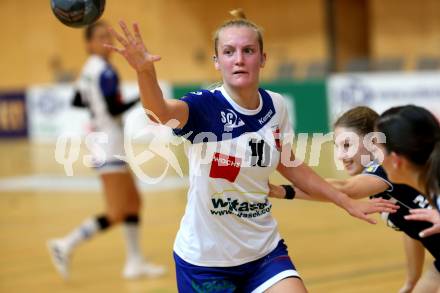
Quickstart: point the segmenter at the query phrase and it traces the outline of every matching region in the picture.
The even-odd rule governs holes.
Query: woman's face
[[[363,143],[364,137],[363,135],[359,135],[353,128],[341,127],[336,127],[334,131],[334,140],[336,151],[336,155],[337,159],[342,161],[345,169],[350,176],[353,176],[361,173],[365,167],[365,166],[371,159],[363,162],[362,157],[367,157],[371,158],[371,152],[367,150]]]
[[[260,52],[257,33],[254,29],[243,26],[231,26],[223,29],[219,32],[218,41],[218,56],[215,56],[215,68],[220,71],[222,75],[224,83],[234,88],[243,88],[247,87],[258,86],[260,69],[264,67],[266,56]]]
[[[89,53],[99,55],[104,57],[107,58],[109,57],[112,51],[111,49],[103,46],[103,44],[113,44],[113,41],[112,36],[108,30],[106,25],[100,25],[96,27],[95,26],[91,39],[87,42],[87,46]]]

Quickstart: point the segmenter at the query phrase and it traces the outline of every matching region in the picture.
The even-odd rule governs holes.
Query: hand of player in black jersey
[[[399,207],[390,201],[383,199],[379,198],[375,198],[367,201],[362,201],[350,199],[349,198],[344,207],[351,216],[359,218],[372,224],[376,224],[377,221],[367,216],[367,215],[375,213],[385,212],[392,213],[396,212]]]
[[[154,62],[158,61],[162,58],[160,56],[149,53],[144,43],[137,23],[133,24],[134,37],[128,28],[125,22],[121,20],[119,24],[123,32],[124,32],[125,38],[116,32],[113,28],[109,28],[111,33],[118,41],[124,48],[118,48],[110,44],[105,44],[103,45],[122,55],[133,68],[138,72],[140,72],[148,70],[152,70]]]
[[[429,222],[433,223],[433,226],[420,232],[419,235],[422,238],[430,236],[434,234],[440,233],[440,214],[438,210],[432,209],[414,209],[410,210],[411,215],[404,216],[406,220],[423,221]]]

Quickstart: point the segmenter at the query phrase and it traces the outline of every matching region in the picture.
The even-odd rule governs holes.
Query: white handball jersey
[[[240,265],[260,258],[274,250],[280,239],[277,223],[271,214],[272,206],[268,199],[268,177],[276,168],[280,159],[280,136],[292,133],[285,102],[280,94],[260,89],[260,101],[258,109],[250,110],[241,107],[232,100],[222,86],[211,91],[205,90],[190,93],[181,99],[189,105],[189,120],[182,129],[174,129],[174,133],[188,139],[191,143],[188,150],[190,185],[186,209],[174,245],[174,251],[184,260],[194,265],[223,267]]]
[[[92,131],[103,132],[106,136],[106,141],[102,143],[94,142],[89,146],[93,156],[93,163],[95,167],[111,171],[124,167],[125,163],[116,157],[125,154],[124,145],[124,138],[122,124],[121,114],[137,103],[137,99],[127,103],[123,103],[121,96],[119,84],[119,78],[115,69],[103,58],[97,55],[91,55],[84,66],[81,75],[77,84],[77,91],[80,94],[81,104],[87,105],[91,113]]]
[[[122,125],[120,116],[113,116],[109,111],[109,105],[108,100],[110,96],[113,99],[120,99],[119,86],[119,79],[117,73],[109,63],[103,58],[97,55],[91,55],[86,62],[83,68],[79,79],[77,83],[77,90],[81,93],[81,97],[84,103],[87,104],[91,112],[91,120],[94,130],[99,131],[109,132],[109,136],[113,133],[122,131]]]

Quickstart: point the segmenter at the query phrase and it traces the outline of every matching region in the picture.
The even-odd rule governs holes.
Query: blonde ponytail
[[[229,13],[234,17],[237,19],[247,19],[244,12],[242,8],[236,8],[238,9],[231,10]]]

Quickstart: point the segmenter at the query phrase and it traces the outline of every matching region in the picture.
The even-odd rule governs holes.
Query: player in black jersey
[[[417,190],[427,195],[427,197],[436,208],[430,210],[418,209],[410,211],[412,214],[405,217],[408,220],[430,221],[433,224],[428,228],[420,232],[422,238],[431,235],[440,235],[440,212],[439,214],[440,202],[439,198],[440,190],[440,123],[433,114],[424,108],[412,105],[391,108],[384,112],[379,118],[376,125],[376,129],[386,135],[387,139],[383,146],[384,158],[383,165],[392,181],[407,184]],[[436,276],[437,292],[440,292],[440,273],[437,272]]]
[[[424,108],[412,105],[408,105],[389,109],[381,115],[377,122],[376,128],[385,134],[387,138],[386,143],[382,145],[385,155],[383,165],[394,182],[404,183],[409,185],[423,193],[427,194],[433,205],[439,210],[440,204],[440,124],[434,115]],[[430,229],[423,231],[425,236],[440,232],[440,217],[439,213],[434,211],[428,212],[425,211],[426,218],[435,225]]]
[[[403,238],[407,261],[407,280],[399,292],[435,292],[435,284],[440,267],[440,234],[424,238],[419,237],[419,233],[432,225],[427,222],[406,221],[405,216],[410,214],[411,209],[433,210],[428,200],[418,191],[410,186],[391,183],[385,171],[375,159],[379,155],[374,148],[375,142],[372,135],[370,140],[365,140],[368,134],[373,132],[375,123],[379,116],[376,112],[366,107],[355,107],[344,114],[335,122],[335,144],[337,152],[337,158],[342,161],[346,170],[352,177],[345,180],[327,179],[337,188],[353,198],[378,197],[394,201],[400,208],[393,214],[383,213],[382,215],[388,225],[396,230],[404,232]],[[293,194],[297,198],[313,200],[310,196],[297,188],[293,189],[287,186],[271,186],[270,196],[284,198],[287,194],[292,198]],[[434,265],[436,269],[428,270],[420,280],[423,268],[424,254],[424,247],[435,257]],[[369,146],[361,143],[370,142]],[[357,149],[353,150],[354,145],[358,145]],[[360,144],[354,141],[359,138]]]

